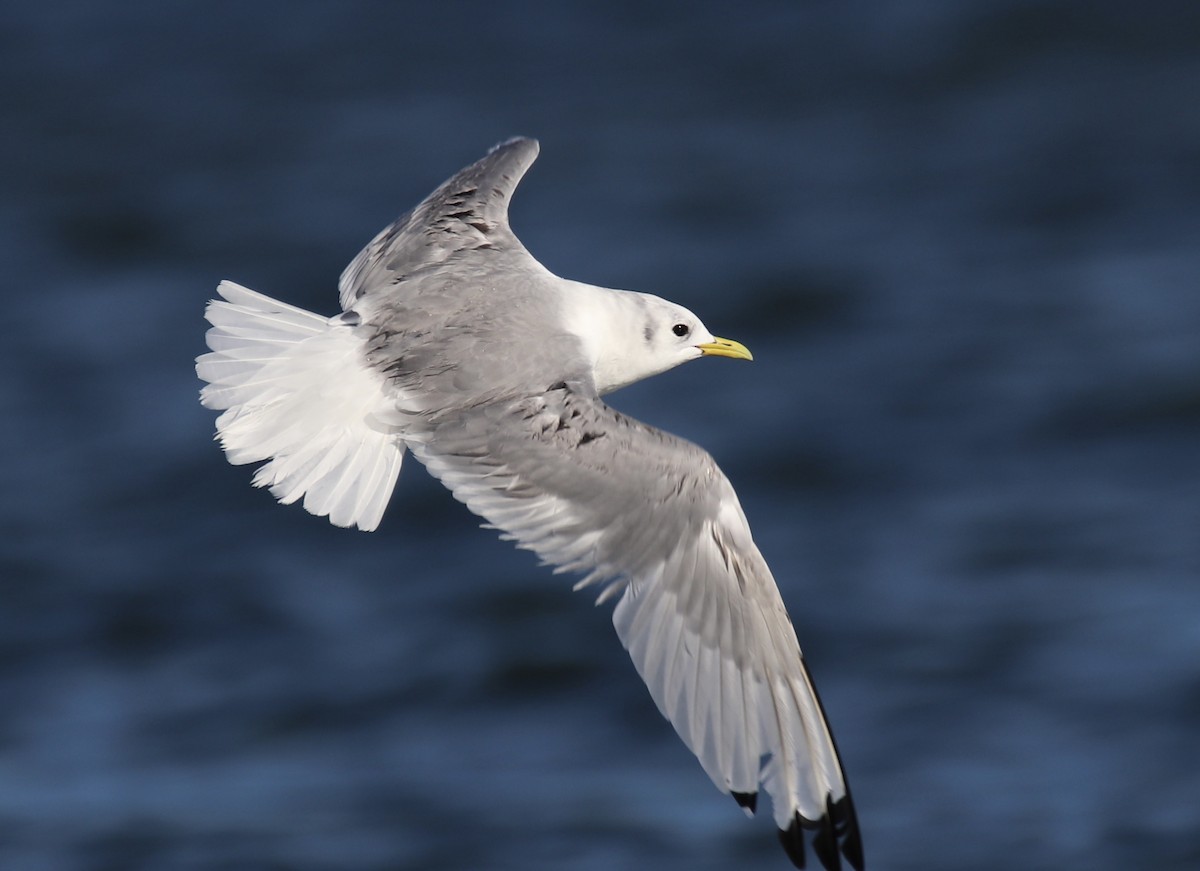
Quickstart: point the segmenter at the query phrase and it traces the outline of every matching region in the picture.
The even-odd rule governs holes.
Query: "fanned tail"
[[[281,503],[289,504],[303,497],[304,508],[338,526],[374,530],[379,524],[401,468],[405,443],[374,420],[388,405],[383,379],[367,368],[352,324],[339,317],[325,318],[226,281],[217,288],[222,299],[209,302],[205,316],[212,325],[205,337],[211,352],[197,358],[196,374],[208,384],[200,391],[203,406],[224,411],[217,419],[217,434],[231,464],[243,464],[268,460],[254,475],[254,486],[266,486]]]

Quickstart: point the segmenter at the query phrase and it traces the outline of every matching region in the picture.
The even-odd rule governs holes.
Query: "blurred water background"
[[[5,287],[0,359],[0,868],[33,871],[124,869],[784,869],[769,820],[749,821],[714,788],[656,710],[614,637],[607,612],[489,532],[411,461],[379,533],[340,531],[253,488],[212,443],[213,415],[199,406],[192,358],[203,349],[203,305],[223,278],[332,314],[339,271],[377,230],[495,142],[516,133],[540,137],[543,153],[516,197],[512,222],[530,250],[559,275],[672,297],[756,352],[753,365],[702,360],[612,397],[619,408],[707,446],[731,477],[790,608],[838,736],[859,807],[870,869],[1198,869],[1200,851],[1200,5],[1183,2],[709,2],[669,3],[83,2],[10,3],[0,22],[0,247]]]

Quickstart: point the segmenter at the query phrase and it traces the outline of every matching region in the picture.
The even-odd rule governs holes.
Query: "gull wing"
[[[376,292],[385,291],[413,276],[425,274],[461,252],[483,248],[517,251],[530,257],[510,229],[508,221],[508,204],[518,183],[537,157],[539,147],[536,139],[514,138],[496,146],[480,160],[456,173],[416,206],[378,234],[345,269],[338,283],[342,310],[350,310],[361,299]]]
[[[657,704],[716,784],[752,813],[760,787],[770,794],[785,850],[803,868],[806,830],[814,830],[813,847],[826,868],[840,868],[840,853],[854,868],[862,869],[862,849],[855,814],[837,751],[776,584],[755,544],[732,486],[707,453],[690,443],[617,413],[582,385],[562,383],[542,395],[501,401],[443,414],[422,436],[405,438],[415,455],[470,509],[560,570],[586,573],[576,588],[601,584],[600,602],[619,595],[612,621]]]

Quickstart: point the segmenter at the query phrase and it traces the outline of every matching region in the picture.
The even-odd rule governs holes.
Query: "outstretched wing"
[[[524,252],[524,248],[511,231],[508,221],[508,205],[515,187],[537,157],[539,147],[536,139],[514,138],[496,146],[483,158],[452,176],[419,204],[380,232],[344,270],[339,282],[340,299],[343,310],[350,310],[357,301],[374,292],[387,289],[409,278],[435,268],[459,252],[483,248],[509,248]]]
[[[540,396],[505,401],[449,413],[419,438],[405,438],[417,457],[473,511],[560,570],[587,573],[577,587],[603,583],[600,601],[620,594],[613,618],[618,634],[659,706],[717,786],[753,813],[760,786],[772,797],[775,819],[790,857],[803,868],[805,829],[815,829],[814,848],[826,868],[840,868],[839,851],[854,868],[862,868],[862,849],[853,807],[836,748],[775,582],[755,544],[733,489],[709,455],[696,446],[615,412],[582,386],[562,384]]]

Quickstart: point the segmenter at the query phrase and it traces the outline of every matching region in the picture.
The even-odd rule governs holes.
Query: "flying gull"
[[[864,868],[856,814],[835,744],[784,605],[729,481],[703,449],[610,409],[600,396],[702,356],[752,359],[742,344],[713,336],[692,311],[653,295],[601,288],[557,277],[535,260],[510,230],[507,211],[512,192],[539,152],[536,140],[513,138],[456,174],[380,234],[354,259],[339,279],[341,314],[322,317],[225,280],[207,309],[209,352],[197,359],[203,405],[221,410],[216,433],[231,464],[263,462],[252,483],[341,527],[377,528],[408,450],[479,517],[560,571],[583,574],[574,589],[597,585],[599,602],[616,599],[612,622],[658,706],[718,788],[753,815],[760,789],[770,795],[783,846],[796,867],[804,867],[806,839],[826,869]]]

